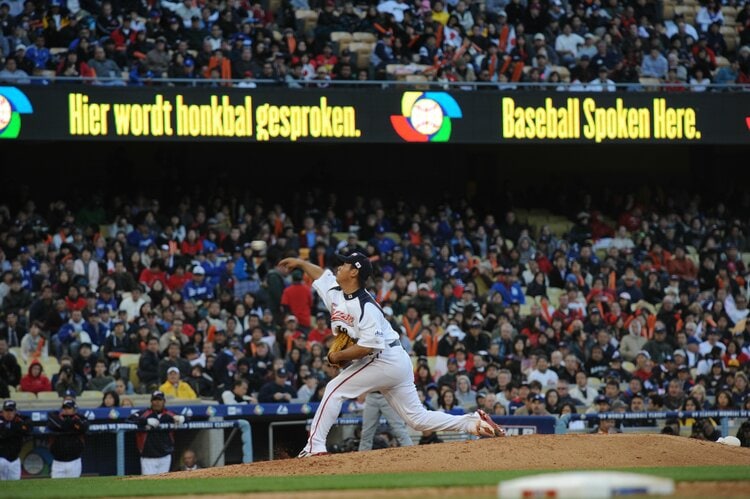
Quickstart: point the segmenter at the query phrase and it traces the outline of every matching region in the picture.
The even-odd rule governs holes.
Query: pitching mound
[[[681,437],[650,434],[612,435],[534,435],[377,450],[359,453],[334,454],[303,459],[288,459],[206,469],[192,472],[171,473],[150,478],[167,479],[227,477],[238,476],[284,476],[408,472],[552,469],[598,469],[632,467],[723,465],[744,465],[750,467],[750,448],[730,447],[720,444]]]

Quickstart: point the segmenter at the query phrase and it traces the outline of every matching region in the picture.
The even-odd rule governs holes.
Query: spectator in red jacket
[[[29,366],[27,374],[21,378],[20,386],[22,391],[36,394],[40,392],[48,391],[52,391],[52,386],[50,380],[43,373],[43,366],[35,359]]]
[[[303,275],[301,271],[296,270],[292,272],[292,284],[283,290],[281,298],[281,304],[285,311],[294,315],[297,319],[299,325],[305,332],[309,331],[311,324],[311,313],[313,302],[311,289],[303,283]]]

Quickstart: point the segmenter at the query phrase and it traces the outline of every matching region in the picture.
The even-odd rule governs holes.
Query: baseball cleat
[[[297,458],[303,458],[319,456],[328,454],[328,452],[322,452],[314,453],[307,451],[303,449],[298,455]]]
[[[480,408],[477,412],[481,422],[484,422],[490,429],[491,434],[487,435],[481,435],[483,436],[487,436],[502,437],[506,435],[506,431],[498,424],[494,422],[488,414]]]

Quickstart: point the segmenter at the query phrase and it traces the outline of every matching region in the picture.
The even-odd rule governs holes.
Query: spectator
[[[182,454],[182,464],[180,467],[180,471],[195,471],[201,468],[197,460],[195,452],[191,449],[185,449]]]
[[[34,359],[29,366],[27,374],[20,378],[20,387],[21,391],[37,394],[41,392],[45,392],[52,391],[52,385],[50,381],[43,373],[43,367],[38,360]],[[12,383],[12,377],[10,382],[11,386],[17,386]],[[0,346],[4,341],[0,340]]]
[[[236,379],[233,383],[232,389],[224,391],[221,396],[221,402],[225,404],[241,404],[258,403],[257,399],[251,395],[248,395],[248,384],[246,380],[242,379]]]
[[[4,67],[0,71],[0,82],[15,85],[27,85],[31,83],[28,73],[23,69],[19,67],[16,57],[12,56],[6,59]]]
[[[274,374],[274,380],[267,383],[261,388],[258,397],[258,402],[263,403],[286,403],[290,402],[297,397],[297,393],[287,382],[287,378],[288,374],[287,370],[283,368],[278,368]]]
[[[159,391],[163,392],[165,395],[180,399],[196,399],[198,398],[196,394],[189,384],[180,379],[181,375],[179,367],[174,366],[167,368],[167,380],[159,387]]]
[[[109,390],[104,392],[101,403],[99,407],[102,408],[109,408],[120,407],[120,398],[117,392],[113,390]]]
[[[107,364],[104,359],[98,359],[95,364],[93,377],[89,381],[87,387],[89,390],[106,391],[114,389],[115,378],[109,374]]]
[[[668,63],[666,59],[661,53],[658,47],[652,47],[648,56],[644,57],[641,66],[641,75],[644,77],[649,77],[662,79],[666,79],[668,66]]]

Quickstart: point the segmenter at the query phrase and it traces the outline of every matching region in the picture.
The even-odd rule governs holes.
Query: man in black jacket
[[[137,373],[141,384],[138,388],[146,393],[155,389],[159,386],[159,365],[160,361],[159,352],[159,340],[152,336],[148,341],[146,350],[142,352],[139,361]]]
[[[77,413],[77,405],[75,400],[67,399],[63,401],[61,411],[49,412],[47,422],[47,430],[50,434],[50,448],[53,458],[51,470],[51,478],[75,478],[81,476],[82,467],[81,456],[85,446],[85,436],[89,423],[83,416]]]
[[[275,373],[274,380],[267,383],[262,387],[258,395],[258,401],[261,403],[289,403],[293,399],[297,397],[297,393],[291,386],[287,384],[287,378],[288,374],[286,368],[278,368]]]
[[[3,402],[2,417],[0,417],[0,480],[20,480],[21,476],[21,464],[19,456],[24,438],[32,433],[32,426],[30,420],[17,414],[15,401],[9,399]]]
[[[151,397],[151,408],[131,414],[129,420],[145,430],[137,433],[136,438],[136,443],[141,456],[140,460],[143,475],[151,475],[170,472],[172,454],[174,450],[174,436],[172,431],[165,431],[158,427],[163,424],[182,424],[185,420],[185,416],[177,415],[165,408],[165,394],[160,391],[154,391]]]

